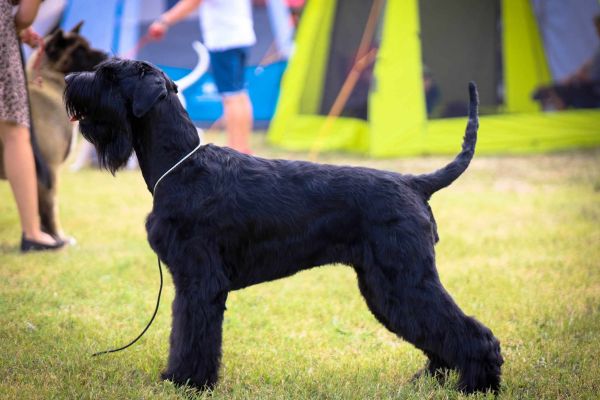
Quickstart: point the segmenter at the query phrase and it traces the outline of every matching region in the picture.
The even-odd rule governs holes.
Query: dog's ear
[[[179,92],[177,84],[163,72],[162,73],[164,80],[165,78],[167,88],[171,90],[175,93],[177,93]]]
[[[60,27],[48,35],[45,41],[44,53],[51,62],[57,62],[60,58],[65,46],[65,41],[64,32]]]
[[[52,42],[60,40],[64,38],[64,31],[60,28],[58,28],[48,35],[48,42]]]
[[[72,33],[79,34],[81,28],[84,23],[84,21],[82,20],[74,26],[71,30],[70,32]]]
[[[132,110],[135,117],[139,118],[146,114],[157,102],[167,96],[167,89],[165,79],[161,76],[150,73],[146,73],[141,77],[134,90],[132,106]]]

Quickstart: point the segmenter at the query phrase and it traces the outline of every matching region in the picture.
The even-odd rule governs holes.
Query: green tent
[[[310,150],[314,152],[340,150],[382,157],[421,154],[453,154],[460,145],[466,122],[464,118],[428,118],[423,83],[423,62],[443,79],[442,97],[467,100],[467,82],[475,80],[480,87],[481,113],[478,153],[527,153],[600,145],[600,110],[574,110],[543,113],[530,96],[537,86],[552,81],[536,18],[529,0],[386,0],[310,0],[305,8],[297,34],[295,51],[283,78],[279,103],[268,133],[271,144],[294,150]],[[366,39],[377,51],[374,62],[356,78],[335,119],[326,117],[335,107],[354,62],[361,54],[361,45]],[[373,16],[377,23],[370,26]]]

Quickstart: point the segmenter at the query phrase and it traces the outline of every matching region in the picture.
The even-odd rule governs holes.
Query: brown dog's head
[[[47,64],[52,70],[62,73],[66,75],[73,72],[91,71],[98,64],[107,58],[107,54],[99,50],[92,48],[87,40],[79,33],[84,21],[80,21],[71,31],[66,32],[59,28],[49,35],[44,40],[44,51],[46,56]]]

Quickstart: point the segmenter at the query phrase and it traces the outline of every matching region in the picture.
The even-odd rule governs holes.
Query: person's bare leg
[[[251,154],[250,141],[250,136],[253,124],[252,107],[248,94],[245,92],[224,96],[223,99],[225,125],[228,137],[227,141],[229,146],[239,151],[247,154]]]
[[[16,201],[21,223],[22,230],[26,239],[49,245],[56,244],[56,239],[40,230],[40,219],[38,209],[37,183],[34,159],[29,136],[29,129],[23,126],[0,120],[0,139],[3,143],[3,153],[5,174],[9,182]]]
[[[226,97],[223,97],[222,101],[223,105],[223,115],[222,119],[226,134],[226,140],[227,146],[233,149],[238,149],[237,138],[235,134],[235,130],[233,133],[230,129],[234,124],[234,120],[237,118],[236,103],[235,99],[230,96]]]

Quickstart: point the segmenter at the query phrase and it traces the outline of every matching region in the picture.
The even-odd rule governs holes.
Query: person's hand
[[[38,33],[33,30],[33,28],[29,27],[19,32],[19,36],[22,42],[25,43],[34,48],[38,46],[41,42],[43,39]]]
[[[148,33],[149,37],[155,40],[162,40],[164,37],[168,29],[168,25],[163,21],[161,20],[157,20],[150,25],[148,29]]]

